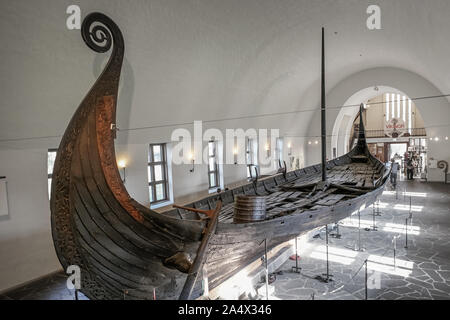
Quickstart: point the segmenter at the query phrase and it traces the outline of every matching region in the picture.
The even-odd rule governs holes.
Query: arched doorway
[[[361,102],[365,103],[365,108],[363,114],[363,122],[365,126],[367,141],[370,152],[382,162],[388,162],[393,159],[400,164],[403,174],[407,174],[407,166],[411,169],[412,177],[419,178],[425,178],[428,146],[427,135],[423,119],[414,102],[404,93],[394,88],[381,86],[383,87],[373,87],[362,90],[348,99],[345,105],[356,105]],[[359,127],[359,107],[343,107],[337,118],[333,129],[332,142],[332,152],[334,156],[339,156],[349,151],[356,144]]]
[[[424,121],[428,138],[428,154],[427,181],[443,181],[443,171],[436,166],[437,161],[443,160],[450,162],[449,152],[450,136],[450,127],[449,123],[450,113],[450,103],[448,98],[443,96],[443,92],[427,79],[415,73],[403,69],[392,67],[377,67],[358,72],[340,81],[327,94],[327,130],[328,137],[327,142],[327,156],[330,160],[335,156],[342,156],[348,148],[348,144],[351,125],[359,109],[359,104],[384,93],[396,93],[414,98],[421,97],[436,97],[429,99],[422,99],[417,104]],[[305,165],[315,164],[321,160],[320,149],[315,145],[305,144]],[[320,137],[320,109],[318,109],[311,118],[308,130],[309,136]],[[339,106],[354,105],[356,107],[344,108]]]

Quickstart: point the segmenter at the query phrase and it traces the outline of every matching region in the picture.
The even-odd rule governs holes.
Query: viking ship
[[[194,299],[202,294],[201,278],[203,270],[207,270],[209,289],[215,288],[246,266],[260,258],[265,251],[307,232],[341,220],[360,208],[372,204],[381,193],[386,183],[389,171],[384,165],[370,154],[367,147],[361,115],[358,141],[355,147],[345,155],[322,164],[287,172],[286,168],[277,174],[254,180],[232,189],[222,191],[183,206],[174,206],[161,214],[133,200],[125,188],[116,163],[114,144],[116,108],[121,67],[124,54],[124,41],[121,31],[111,19],[100,13],[90,13],[83,21],[81,32],[86,45],[97,53],[112,51],[107,65],[74,114],[60,143],[54,167],[50,201],[52,232],[56,253],[64,269],[73,264],[81,268],[81,292],[91,299],[155,299],[190,299]],[[264,215],[255,220],[235,219],[235,203],[240,199],[253,199],[264,198]]]

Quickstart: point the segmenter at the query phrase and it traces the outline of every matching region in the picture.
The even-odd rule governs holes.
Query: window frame
[[[220,188],[220,171],[218,163],[218,156],[217,151],[218,145],[217,141],[213,140],[209,140],[211,141],[208,141],[208,159],[207,168],[208,176],[207,174],[209,188],[210,190]],[[214,161],[214,169],[210,171],[210,160],[213,159]],[[214,179],[215,185],[211,185],[211,174],[214,174]],[[210,155],[210,146],[211,142],[213,145],[213,153],[214,154]]]
[[[259,151],[259,148],[257,139],[251,138],[247,138],[246,143],[246,157],[247,175],[247,179],[252,179],[253,177],[252,171],[252,167],[255,167],[259,172],[259,168],[257,156]],[[250,159],[250,164],[249,162]],[[256,170],[255,173],[256,175]]]
[[[49,173],[49,168],[48,164],[49,154],[52,153],[56,153],[55,158],[56,161],[56,157],[58,150],[57,148],[52,148],[47,150],[47,172],[48,180],[47,178],[48,190],[48,194],[49,200],[51,197],[51,185],[52,183],[54,166],[51,168],[51,173]],[[54,165],[54,163],[52,164]]]
[[[284,141],[283,137],[277,137],[276,140],[275,145],[276,143],[275,154],[275,167],[276,169],[278,164],[279,164],[283,165],[284,157]]]
[[[168,166],[167,159],[167,143],[153,143],[149,145],[148,161],[147,170],[147,175],[150,171],[150,176],[148,176],[149,198],[150,202],[150,206],[156,205],[161,203],[170,201],[169,184]],[[161,150],[161,161],[154,161],[154,154],[153,147],[156,146],[160,146]],[[155,166],[159,166],[157,165],[161,165],[162,169],[162,180],[155,181]],[[157,200],[156,193],[156,186],[161,184],[163,185],[164,197],[161,199]],[[152,197],[150,197],[150,190],[152,194]]]

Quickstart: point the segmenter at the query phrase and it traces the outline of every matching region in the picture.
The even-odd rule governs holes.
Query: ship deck
[[[368,162],[354,162],[332,167],[327,169],[327,184],[321,184],[321,172],[317,166],[289,172],[285,177],[281,174],[266,178],[208,197],[187,205],[185,207],[203,210],[210,210],[214,208],[216,201],[221,200],[223,205],[219,215],[219,223],[233,223],[234,209],[234,199],[236,195],[261,196],[266,197],[266,220],[272,219],[290,214],[319,209],[336,205],[337,203],[357,197],[375,189],[375,183],[383,174],[382,165]],[[181,209],[173,209],[164,213],[186,219],[201,219],[204,215]]]

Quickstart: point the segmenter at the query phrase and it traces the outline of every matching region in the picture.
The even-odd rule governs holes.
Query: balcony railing
[[[411,128],[413,129],[409,129],[405,130],[405,133],[398,137],[411,137],[426,136],[426,129],[424,128]],[[390,138],[390,136],[386,135],[384,131],[385,130],[365,130],[366,138]],[[359,130],[354,130],[353,137],[353,138],[357,138],[359,133]],[[395,138],[397,137],[392,137]]]

